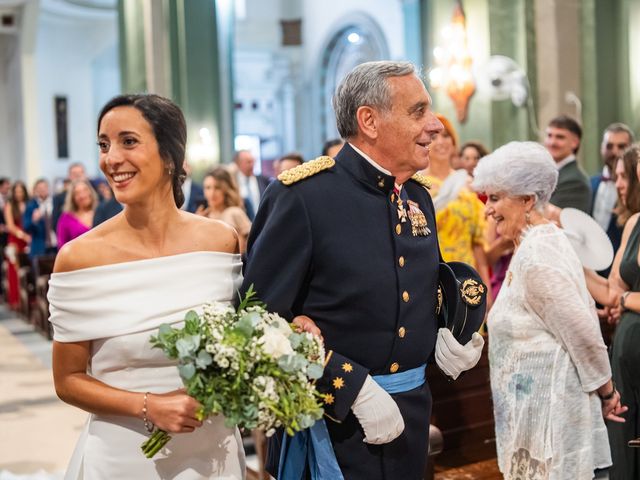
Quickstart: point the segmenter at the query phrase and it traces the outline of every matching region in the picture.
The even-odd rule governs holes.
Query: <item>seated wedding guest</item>
[[[470,176],[473,176],[473,171],[482,157],[486,156],[489,152],[487,148],[481,143],[477,141],[468,141],[461,146],[459,155],[460,159],[460,167],[466,170]]]
[[[95,211],[98,205],[98,198],[95,191],[87,180],[77,180],[72,182],[68,189],[62,213],[59,218],[56,232],[58,248],[85,233],[92,228]]]
[[[247,239],[251,226],[251,222],[244,210],[244,203],[230,173],[224,167],[218,167],[206,174],[203,180],[203,189],[206,202],[206,206],[202,205],[197,209],[195,213],[213,219],[220,220],[233,227],[238,234],[241,254],[245,252]]]
[[[4,207],[4,214],[8,236],[5,254],[8,264],[7,274],[8,276],[8,291],[6,295],[7,302],[10,308],[16,309],[19,304],[18,255],[24,252],[31,241],[30,235],[22,228],[23,222],[22,218],[24,214],[29,197],[25,184],[20,181],[16,181],[11,187],[10,193],[7,202]]]
[[[328,140],[323,144],[322,153],[323,156],[328,156],[334,158],[342,148],[344,145],[344,140],[337,138],[339,139],[332,139]]]
[[[180,109],[169,100],[152,94],[116,96],[104,106],[98,117],[99,164],[118,201],[126,206],[121,213],[64,246],[57,256],[48,294],[54,331],[53,354],[53,374],[56,391],[61,400],[91,413],[66,473],[66,479],[243,479],[245,474],[244,453],[238,429],[225,427],[225,418],[219,415],[200,421],[197,414],[200,404],[185,393],[175,362],[150,345],[150,336],[157,335],[160,324],[180,324],[189,310],[199,310],[208,301],[231,302],[242,278],[237,236],[231,227],[179,210],[184,198],[181,189],[186,140],[186,122]],[[155,459],[145,458],[139,447],[156,427],[172,434],[172,440]]]
[[[490,375],[495,417],[496,441],[499,468],[505,479],[591,479],[595,471],[612,465],[604,418],[616,421],[624,421],[619,415],[625,412],[612,380],[607,351],[601,335],[594,303],[587,289],[581,263],[565,234],[543,216],[542,212],[557,183],[558,171],[552,158],[545,148],[534,142],[510,142],[482,159],[475,170],[474,188],[487,194],[486,213],[496,221],[498,235],[514,240],[515,250],[504,283],[488,317]]]
[[[595,300],[611,309],[611,321],[617,324],[612,344],[611,359],[613,378],[621,397],[621,401],[629,407],[624,424],[611,423],[608,425],[613,459],[613,466],[609,473],[609,478],[613,480],[640,478],[640,451],[635,448],[629,448],[629,443],[640,436],[640,380],[637,372],[640,367],[640,350],[639,346],[640,332],[640,269],[638,262],[640,251],[640,210],[636,210],[625,222],[620,247],[616,253],[608,279],[604,279],[592,271],[585,271],[589,289]],[[625,162],[624,172],[628,177],[628,185],[629,189],[633,186],[634,190],[622,189],[621,196],[628,207],[624,210],[625,214],[631,212],[630,204],[631,196],[636,195],[638,187],[640,147],[637,143],[625,151],[622,158],[618,163]],[[633,164],[637,166],[633,173],[628,171],[627,166]],[[619,184],[620,174],[616,183]],[[618,213],[619,221],[622,216]]]

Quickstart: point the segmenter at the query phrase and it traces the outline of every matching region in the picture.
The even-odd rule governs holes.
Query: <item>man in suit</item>
[[[628,126],[622,123],[613,123],[604,129],[600,152],[603,162],[603,168],[600,174],[591,177],[591,188],[593,193],[591,214],[594,218],[607,233],[616,252],[619,248],[621,239],[622,227],[617,225],[617,217],[613,212],[618,196],[613,177],[617,161],[623,153],[634,141],[634,134]]]
[[[559,208],[571,207],[579,209],[588,214],[591,210],[591,190],[589,178],[577,163],[576,155],[579,149],[582,135],[582,130],[577,121],[567,115],[561,115],[551,120],[546,130],[544,144],[556,163],[559,173],[557,186],[549,202]]]
[[[56,237],[51,225],[53,221],[53,209],[52,200],[49,193],[49,185],[46,179],[38,179],[35,183],[33,189],[33,198],[27,203],[23,217],[23,228],[31,237],[31,242],[29,252],[29,257],[33,259],[37,256],[56,253],[57,249]]]
[[[197,210],[198,206],[205,200],[203,190],[201,186],[194,182],[191,175],[192,171],[189,163],[185,161],[183,166],[187,175],[182,185],[183,194],[185,199],[180,209],[193,213]]]
[[[59,218],[60,218],[65,201],[67,192],[66,187],[64,190],[54,195],[52,202],[53,202],[53,209],[51,227],[54,234],[56,233],[57,225]],[[73,181],[83,181],[87,179],[85,168],[83,164],[78,162],[74,162],[69,165],[68,170],[67,180],[66,184],[70,186]]]
[[[254,169],[256,160],[252,153],[248,150],[240,150],[235,153],[233,159],[236,166],[236,180],[239,188],[240,194],[244,201],[247,214],[250,219],[253,220],[257,211],[262,195],[271,181],[268,177],[261,175],[254,175]]]
[[[333,450],[321,457],[327,477],[354,480],[402,479],[415,480],[423,478],[427,449],[432,398],[425,377],[425,368],[435,349],[435,361],[454,378],[479,360],[483,339],[460,345],[447,329],[437,329],[439,251],[434,210],[425,178],[415,173],[429,166],[429,142],[443,127],[431,110],[431,98],[411,63],[386,61],[362,63],[347,75],[337,89],[333,101],[339,133],[347,142],[335,159],[324,156],[282,173],[266,192],[250,232],[242,292],[252,285],[269,309],[307,329],[320,328],[327,352],[324,374],[315,384],[323,399],[326,419],[316,426],[330,437]],[[294,445],[296,441],[277,434],[270,440],[267,467],[274,476],[279,467],[297,479]]]

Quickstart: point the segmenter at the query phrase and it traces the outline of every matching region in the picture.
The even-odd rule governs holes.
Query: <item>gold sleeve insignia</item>
[[[351,364],[347,362],[346,362],[342,364],[342,367],[341,367],[344,372],[349,373],[353,371],[353,368]]]
[[[344,387],[345,384],[343,379],[340,377],[338,377],[333,380],[333,387],[337,390],[338,390]]]
[[[324,404],[325,403],[326,405],[330,405],[334,403],[335,399],[335,398],[331,393],[327,393],[323,395]]]
[[[301,165],[285,171],[278,175],[277,179],[281,181],[285,185],[290,185],[314,175],[335,165],[335,161],[333,158],[326,156],[321,156],[313,160],[306,162]]]
[[[429,189],[433,186],[431,182],[426,176],[419,173],[416,173],[410,178],[415,181],[427,189]]]

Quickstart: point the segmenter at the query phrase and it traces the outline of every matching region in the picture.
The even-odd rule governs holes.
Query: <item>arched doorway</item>
[[[320,75],[320,126],[321,142],[339,136],[335,124],[335,118],[331,100],[336,87],[347,73],[357,65],[369,61],[388,59],[389,55],[389,49],[383,33],[377,23],[368,16],[360,14],[344,21],[329,38],[321,58]]]

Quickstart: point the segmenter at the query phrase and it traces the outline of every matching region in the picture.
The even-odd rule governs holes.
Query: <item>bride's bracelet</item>
[[[152,422],[148,420],[147,415],[147,401],[149,393],[150,392],[145,392],[143,399],[143,407],[142,411],[143,417],[143,422],[146,429],[149,433],[153,432],[155,427],[153,423]]]

